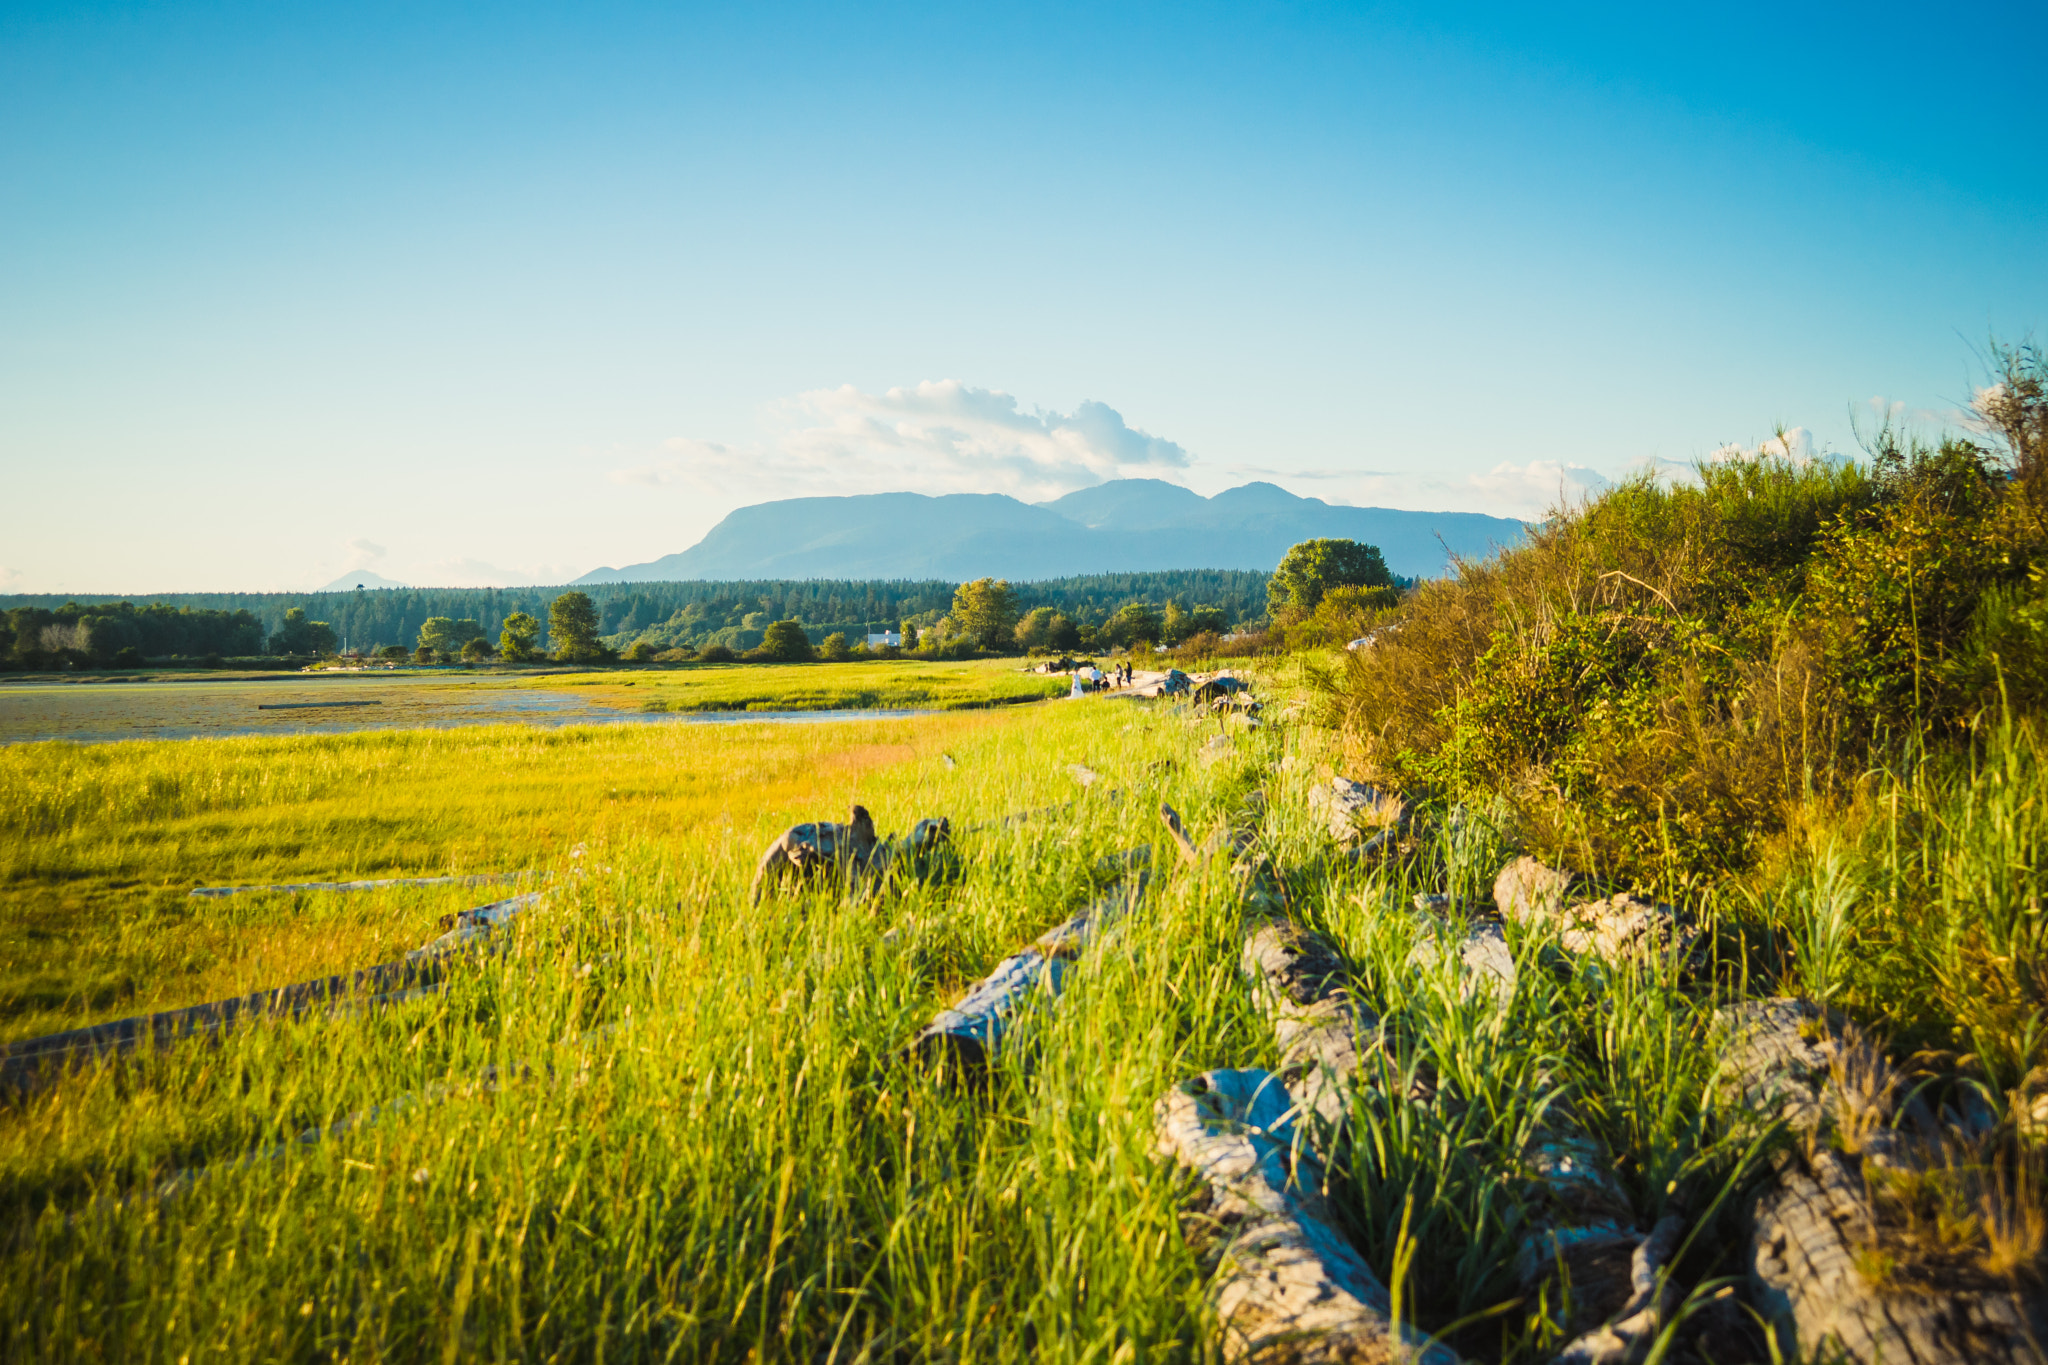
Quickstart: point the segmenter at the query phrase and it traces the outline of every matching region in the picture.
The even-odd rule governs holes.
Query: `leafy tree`
[[[852,652],[846,635],[842,632],[834,632],[826,637],[820,647],[820,654],[823,659],[836,662],[845,661],[851,657]]]
[[[535,658],[539,654],[537,643],[540,631],[540,622],[527,612],[516,612],[505,618],[500,636],[500,652],[507,661],[522,662]]]
[[[734,651],[727,645],[720,643],[713,643],[704,647],[698,655],[699,661],[709,663],[733,663],[737,657]]]
[[[284,655],[314,654],[321,655],[332,653],[336,646],[336,634],[327,622],[307,620],[304,608],[295,606],[287,609],[279,629],[272,635],[270,644],[273,653]]]
[[[1391,586],[1392,578],[1378,547],[1346,539],[1315,539],[1297,544],[1286,553],[1268,583],[1269,608],[1276,612],[1287,610],[1305,612],[1313,610],[1327,591],[1337,586],[1369,587]]]
[[[572,591],[556,597],[549,606],[549,629],[556,659],[565,661],[584,662],[603,658],[604,650],[598,639],[599,614],[590,597],[581,591]]]
[[[382,648],[378,653],[378,657],[394,662],[402,660],[407,657],[408,652],[404,646],[394,644]]]
[[[814,655],[807,635],[799,622],[792,620],[771,622],[766,628],[762,642],[754,652],[757,657],[767,661],[786,662],[809,661]]]
[[[421,626],[417,642],[419,646],[433,650],[438,654],[454,656],[461,653],[470,641],[483,639],[484,632],[475,620],[466,618],[458,620],[443,616],[429,617]]]
[[[653,660],[659,651],[651,641],[639,640],[629,647],[622,656],[629,662],[641,663]]]
[[[414,652],[415,661],[422,664],[431,664],[436,662],[438,656],[429,646],[421,645]]]
[[[1105,633],[1112,642],[1128,647],[1159,642],[1163,636],[1163,623],[1159,615],[1149,604],[1138,602],[1126,604],[1108,623]]]
[[[1186,635],[1190,639],[1194,634],[1209,633],[1221,635],[1226,628],[1227,622],[1224,610],[1217,605],[1197,605],[1189,612]]]
[[[1039,607],[1034,609],[1019,622],[1015,631],[1015,638],[1019,646],[1026,649],[1069,650],[1080,647],[1079,633],[1073,621],[1065,614],[1050,607]]]
[[[484,662],[492,657],[493,652],[488,642],[480,634],[465,642],[460,651],[460,656],[465,662],[472,663]]]
[[[902,650],[907,652],[916,650],[919,646],[919,634],[916,627],[912,621],[905,619],[901,624]]]
[[[1011,644],[1019,614],[1014,590],[1006,580],[983,578],[962,584],[955,592],[950,615],[957,630],[980,648],[990,650],[1002,649]]]

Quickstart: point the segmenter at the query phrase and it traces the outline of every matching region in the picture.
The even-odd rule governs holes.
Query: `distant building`
[[[869,648],[890,647],[901,647],[903,639],[899,631],[887,631],[879,633],[867,633],[866,641]]]

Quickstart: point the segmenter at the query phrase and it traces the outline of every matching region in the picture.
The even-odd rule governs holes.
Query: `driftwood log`
[[[1074,960],[1140,901],[1148,876],[1141,869],[1038,938],[1031,946],[1006,958],[953,1005],[940,1011],[911,1044],[911,1053],[934,1062],[949,1062],[970,1076],[984,1071],[997,1055],[1021,1012],[1037,1000],[1056,1001],[1063,988],[1065,975]],[[1128,868],[1143,862],[1136,849],[1119,860]]]
[[[1221,1246],[1210,1298],[1222,1331],[1224,1359],[1236,1363],[1417,1362],[1421,1365],[1457,1365],[1456,1354],[1395,1323],[1388,1291],[1335,1225],[1321,1191],[1322,1175],[1292,1124],[1293,1099],[1278,1079],[1263,1071],[1211,1071],[1169,1091],[1154,1108],[1158,1149],[1201,1177],[1204,1189],[1192,1219],[1197,1245],[1214,1238]]]
[[[317,1010],[343,1014],[403,1003],[439,992],[451,954],[478,944],[521,911],[539,901],[544,893],[532,892],[476,907],[444,920],[450,931],[398,961],[207,1003],[88,1026],[0,1046],[0,1093],[25,1093],[41,1088],[80,1064],[101,1057],[126,1054],[147,1043],[158,1047],[190,1037],[216,1039],[241,1026],[263,1019],[297,1019]]]
[[[2004,1287],[1920,1285],[1886,1288],[1873,1283],[1860,1267],[1882,1250],[1882,1231],[1868,1190],[1889,1171],[1926,1169],[1944,1160],[1942,1126],[1924,1106],[1906,1099],[1900,1079],[1874,1045],[1852,1035],[1810,1002],[1778,999],[1742,1002],[1716,1016],[1724,1040],[1716,1096],[1739,1113],[1784,1122],[1802,1142],[1780,1155],[1775,1180],[1756,1197],[1750,1211],[1749,1265],[1752,1293],[1786,1350],[1808,1359],[1832,1353],[1866,1365],[1930,1365],[1934,1362],[2037,1362],[2048,1358],[2048,1314],[2039,1298]]]

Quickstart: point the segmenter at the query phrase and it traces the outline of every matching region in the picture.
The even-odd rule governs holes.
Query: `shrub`
[[[1451,799],[1505,798],[1535,849],[1652,883],[1748,866],[1798,803],[1843,799],[1876,754],[1903,754],[1963,733],[2005,696],[2026,707],[2041,704],[2041,643],[2048,639],[2048,535],[2025,481],[1999,478],[1984,451],[1954,439],[1934,448],[1882,441],[1872,462],[1749,459],[1701,466],[1697,487],[1631,480],[1581,508],[1560,510],[1519,549],[1420,588],[1360,652],[1319,681],[1358,773]]]
[[[852,657],[847,637],[843,632],[833,632],[826,637],[819,647],[819,656],[828,661],[843,662]]]
[[[642,663],[654,660],[658,653],[656,646],[651,642],[643,639],[635,642],[627,648],[622,657],[629,662]]]
[[[755,658],[773,662],[790,662],[807,661],[815,656],[807,635],[799,622],[792,620],[771,622],[765,629],[761,645],[752,652]]]
[[[697,656],[699,661],[710,663],[733,663],[738,657],[733,649],[723,643],[714,643],[704,647]]]

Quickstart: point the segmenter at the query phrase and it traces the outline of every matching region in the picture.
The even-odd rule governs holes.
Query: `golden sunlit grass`
[[[1016,658],[951,662],[912,660],[787,664],[692,665],[670,670],[608,671],[533,679],[532,686],[585,689],[593,701],[612,706],[671,711],[858,709],[952,709],[1004,704],[1064,695],[1069,680],[1028,673]]]
[[[751,842],[792,818],[844,818],[844,796],[888,769],[905,767],[985,729],[996,716],[972,712],[901,720],[716,726],[669,724],[543,729],[515,726],[101,745],[24,744],[0,749],[0,1035],[16,1037],[146,1008],[168,1007],[387,959],[429,936],[439,914],[509,891],[444,888],[191,899],[192,886],[497,873],[557,866],[577,843],[630,842],[673,850],[712,831]],[[883,806],[877,819],[910,823]]]

